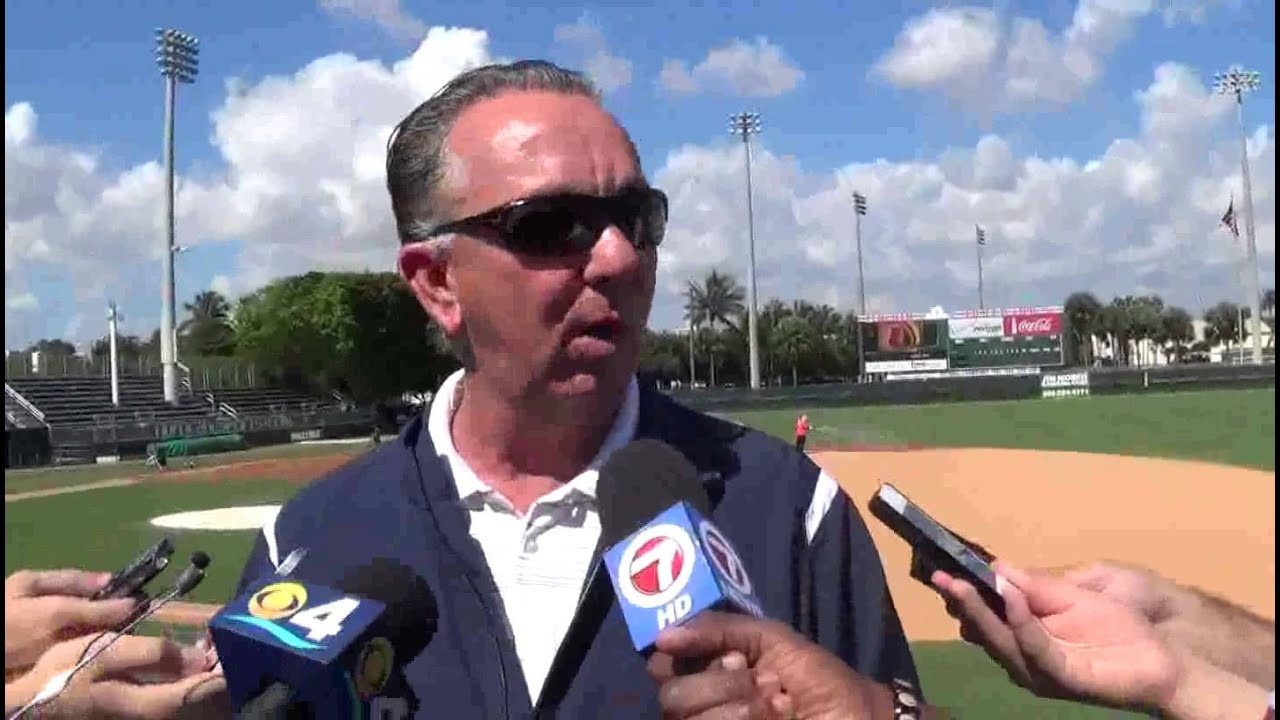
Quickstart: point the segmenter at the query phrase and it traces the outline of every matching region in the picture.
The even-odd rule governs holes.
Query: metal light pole
[[[1238,66],[1232,66],[1227,72],[1215,74],[1215,92],[1225,95],[1234,95],[1237,108],[1237,116],[1242,138],[1242,153],[1241,158],[1247,255],[1248,264],[1245,282],[1251,313],[1250,324],[1253,362],[1260,365],[1263,361],[1261,333],[1261,304],[1252,194],[1247,151],[1247,134],[1243,118],[1243,98],[1245,93],[1257,89],[1260,85],[1260,73],[1246,70]]]
[[[859,290],[859,315],[866,314],[865,287],[861,234],[861,217],[867,214],[867,204],[866,197],[855,190],[852,195],[854,203],[855,213],[856,245],[858,266]]]
[[[110,382],[112,405],[119,407],[119,379],[117,342],[118,322],[121,318],[115,302],[110,300],[108,307],[108,326]]]
[[[750,387],[757,390],[760,386],[757,304],[754,230],[752,202],[751,171],[751,154],[750,135],[760,132],[760,118],[757,112],[734,114],[730,116],[730,132],[740,137],[744,145],[745,155],[749,253],[749,281],[748,285],[749,303],[748,319],[749,323],[749,353]]]
[[[165,83],[164,154],[165,175],[163,268],[160,337],[164,400],[171,404],[178,404],[178,386],[176,362],[174,257],[175,253],[174,232],[174,119],[177,83],[193,83],[197,72],[198,40],[189,34],[170,29],[156,29],[155,34],[156,46],[156,60]]]
[[[984,311],[985,307],[984,298],[982,255],[982,250],[986,243],[985,236],[985,231],[979,226],[975,226],[976,232],[977,263],[978,275],[978,289],[979,309]]]
[[[690,367],[689,374],[690,390],[694,387],[696,381],[695,342],[695,326],[691,319],[688,324],[689,344],[689,357]]]

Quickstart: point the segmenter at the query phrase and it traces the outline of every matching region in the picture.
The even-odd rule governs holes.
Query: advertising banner
[[[979,317],[951,318],[948,323],[950,338],[954,340],[992,338],[1002,338],[1005,333],[1005,327],[1004,318],[997,316]]]
[[[1089,396],[1089,374],[1085,371],[1076,371],[1042,375],[1041,382],[1042,398]]]
[[[948,366],[947,354],[948,334],[946,319],[881,318],[871,321],[861,322],[859,326],[861,346],[865,371],[870,373],[903,372],[927,370],[945,370]]]
[[[1008,337],[1047,336],[1062,335],[1062,313],[1041,312],[1035,313],[1005,314],[1003,318],[1003,334]]]

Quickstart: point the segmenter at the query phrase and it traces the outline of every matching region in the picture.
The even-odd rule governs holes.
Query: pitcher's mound
[[[937,520],[1000,556],[1027,568],[1055,567],[1105,559],[1139,564],[1180,582],[1203,588],[1270,618],[1275,616],[1275,473],[1196,462],[1070,452],[982,449],[935,449],[904,452],[822,452],[812,455],[815,461],[838,480],[860,511],[879,550],[895,602],[909,637],[914,640],[958,640],[957,622],[947,615],[939,595],[909,577],[909,547],[866,510],[867,502],[881,482],[890,482]]]
[[[280,509],[280,505],[262,505],[220,508],[198,511],[191,511],[167,515],[154,518],[150,521],[152,525],[164,528],[186,530],[212,530],[223,531],[246,530],[257,530],[276,515]]]

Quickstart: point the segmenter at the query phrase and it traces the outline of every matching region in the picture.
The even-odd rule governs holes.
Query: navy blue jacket
[[[319,584],[336,585],[344,573],[378,556],[399,560],[420,574],[435,591],[440,609],[439,630],[424,651],[405,668],[405,678],[419,704],[415,717],[522,720],[535,717],[659,717],[655,684],[645,671],[645,659],[634,650],[604,570],[593,573],[536,708],[532,707],[498,592],[479,546],[468,534],[468,515],[459,502],[446,462],[437,456],[420,416],[395,439],[300,491],[284,505],[274,523],[259,536],[242,575],[237,595],[251,582],[274,572],[273,564],[300,547],[308,552],[292,574]],[[911,654],[887,587],[879,555],[859,514],[844,492],[831,493],[832,483],[808,457],[762,433],[685,408],[659,392],[641,390],[637,437],[658,439],[682,451],[703,475],[713,507],[712,519],[736,546],[768,616],[787,622],[861,673],[882,682],[899,677],[920,686]],[[811,504],[824,511],[810,540],[804,523]]]

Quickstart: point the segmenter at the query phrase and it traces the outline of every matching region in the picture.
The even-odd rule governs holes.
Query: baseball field
[[[902,407],[795,409],[735,414],[736,420],[789,440],[796,414],[806,411],[813,426],[809,447],[815,460],[839,480],[860,508],[880,482],[892,482],[935,517],[1002,556],[1028,567],[1055,566],[1102,558],[1140,563],[1184,582],[1209,589],[1268,617],[1274,617],[1275,392],[1267,389]],[[6,570],[68,566],[114,569],[166,532],[177,534],[178,566],[191,551],[203,549],[213,557],[208,579],[192,596],[199,602],[225,601],[252,542],[252,529],[172,530],[152,524],[156,518],[180,513],[280,503],[304,484],[367,449],[365,445],[297,445],[201,458],[195,469],[144,470],[140,462],[67,469],[6,472]],[[948,707],[957,718],[1101,718],[1121,715],[1036,699],[1009,684],[1003,673],[980,652],[963,643],[937,596],[907,576],[907,547],[865,512],[932,702]],[[244,526],[232,513],[199,516],[205,525]],[[190,527],[198,523],[186,516],[161,522]]]

